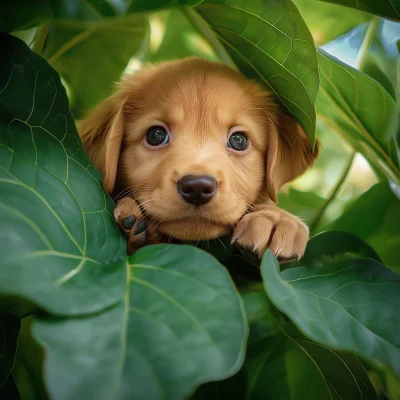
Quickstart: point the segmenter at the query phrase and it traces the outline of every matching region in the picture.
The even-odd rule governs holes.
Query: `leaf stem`
[[[369,25],[363,41],[357,56],[357,67],[361,72],[365,68],[366,58],[368,51],[372,41],[376,34],[380,26],[380,19],[377,17],[373,17]]]
[[[331,192],[324,202],[320,209],[318,211],[310,225],[310,230],[313,230],[317,226],[321,219],[325,211],[330,204],[336,197],[338,193],[342,187],[350,172],[353,164],[354,159],[357,153],[356,151],[353,151],[347,161],[342,172],[333,188],[332,188]]]
[[[188,7],[182,7],[182,12],[192,24],[207,41],[211,46],[218,57],[227,65],[234,69],[238,69],[223,46],[204,19],[194,10]]]
[[[45,21],[40,27],[36,35],[36,36],[32,49],[34,51],[38,54],[40,55],[43,49],[44,45],[48,32],[50,24],[50,22],[49,21]]]

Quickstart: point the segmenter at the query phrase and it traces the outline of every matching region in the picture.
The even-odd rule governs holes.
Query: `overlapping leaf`
[[[398,0],[378,0],[380,1],[372,0],[319,0],[321,1],[333,3],[357,9],[379,15],[383,17],[400,21],[400,5]]]
[[[241,365],[247,333],[241,301],[227,272],[212,256],[193,247],[169,246],[147,247],[127,261],[125,243],[112,218],[113,203],[102,190],[100,176],[87,158],[78,136],[58,74],[40,57],[19,40],[7,35],[2,35],[0,83],[0,217],[2,222],[0,229],[2,262],[0,269],[0,296],[25,297],[56,316],[37,320],[36,335],[47,351],[46,381],[54,400],[90,397],[109,400],[114,395],[121,399],[141,397],[150,390],[152,399],[181,399],[203,381],[223,378],[235,372]]]
[[[400,185],[400,167],[395,137],[397,133],[398,119],[397,106],[395,101],[381,85],[366,75],[348,66],[322,50],[318,51],[321,83],[317,103],[317,113],[322,118],[337,132],[352,144],[354,148],[363,154],[374,167],[381,171],[396,184]]]
[[[351,257],[346,260],[340,257],[332,259],[318,266],[290,268],[280,273],[278,261],[268,250],[262,261],[262,272],[265,290],[276,307],[288,316],[307,337],[330,348],[349,351],[375,363],[388,365],[400,376],[400,343],[396,327],[400,322],[400,312],[393,300],[400,297],[400,276],[390,269],[371,259],[355,259]]]
[[[372,187],[351,204],[347,208],[342,215],[328,226],[329,229],[335,229],[351,233],[357,236],[370,245],[374,247],[385,265],[395,268],[399,273],[400,269],[399,247],[400,245],[400,201],[392,192],[387,183],[380,183]]]
[[[83,393],[90,393],[92,397],[99,400],[118,399],[181,399],[188,395],[194,386],[209,380],[222,379],[236,372],[242,362],[246,334],[240,302],[233,290],[229,275],[224,269],[219,267],[210,255],[191,246],[174,246],[158,245],[145,248],[129,258],[128,273],[128,284],[123,302],[100,314],[84,319],[60,319],[50,318],[42,319],[36,324],[35,335],[47,351],[46,373],[50,392],[57,399],[81,398]]]
[[[315,133],[315,111],[314,106],[318,89],[318,65],[313,41],[310,33],[295,5],[289,0],[263,0],[238,2],[230,0],[205,0],[195,8],[210,26],[217,36],[241,72],[251,78],[258,80],[275,93],[282,103],[299,121],[309,137],[313,142]]]

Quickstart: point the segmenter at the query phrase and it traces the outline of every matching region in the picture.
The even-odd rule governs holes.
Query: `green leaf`
[[[379,365],[387,365],[393,368],[397,375],[400,375],[400,344],[397,327],[400,323],[400,310],[392,301],[400,297],[400,275],[372,259],[335,260],[318,267],[309,266],[287,269],[280,274],[279,263],[268,249],[262,261],[262,272],[265,289],[272,303],[295,323],[299,330],[312,340],[334,349],[348,351]]]
[[[332,3],[358,9],[360,10],[369,12],[373,14],[379,15],[386,18],[395,20],[400,21],[400,6],[398,0],[378,0],[380,1],[372,0],[318,0],[320,1]]]
[[[58,75],[42,58],[34,53],[21,41],[10,36],[2,35],[0,78],[0,191],[0,251],[3,257],[0,272],[0,294],[5,295],[18,295],[28,298],[49,311],[69,315],[97,311],[116,303],[123,294],[125,278],[124,263],[126,246],[112,217],[113,202],[103,191],[100,176],[88,159],[79,139],[65,92]]]
[[[82,398],[82,393],[91,393],[91,397],[97,399],[177,399],[184,398],[200,383],[228,377],[239,369],[243,361],[243,348],[247,337],[242,306],[228,273],[208,254],[191,246],[156,245],[146,247],[129,258],[128,281],[124,301],[98,315],[74,319],[44,318],[37,321],[34,333],[47,352],[46,372],[50,394],[56,397],[57,393],[65,393],[59,399]]]
[[[284,333],[262,341],[248,348],[248,354],[243,368],[247,379],[247,387],[246,400],[255,400],[263,398],[268,394],[270,399],[291,399],[296,400],[307,399],[330,400],[334,399],[351,400],[376,399],[376,394],[362,365],[356,357],[336,352],[326,347],[304,339]]]
[[[388,184],[384,183],[380,183],[375,185],[357,199],[351,204],[347,208],[341,216],[330,224],[327,228],[349,232],[357,236],[375,249],[384,264],[396,269],[400,272],[400,260],[399,256],[400,236],[400,201],[392,192]]]
[[[310,33],[304,21],[294,4],[289,0],[258,0],[239,3],[233,0],[205,0],[195,8],[210,26],[229,54],[241,72],[248,77],[259,81],[275,93],[277,97],[301,124],[311,141],[315,140],[315,102],[319,85],[318,66],[314,44]]]
[[[371,22],[360,25],[347,34],[323,46],[323,49],[353,67],[356,67],[380,83],[395,100],[396,98],[397,64],[399,56],[399,52],[393,38],[400,37],[400,24],[378,18],[374,18]],[[360,52],[362,48],[362,59],[358,62]],[[364,40],[368,46],[362,47]]]
[[[173,399],[185,397],[202,382],[224,378],[235,373],[243,360],[247,329],[241,300],[227,271],[210,255],[191,246],[149,246],[137,253],[127,261],[125,242],[118,230],[112,216],[113,203],[102,190],[100,177],[89,161],[81,145],[59,76],[41,57],[34,53],[19,39],[3,34],[1,38],[0,105],[1,140],[0,145],[0,230],[2,262],[0,269],[0,296],[26,297],[53,315],[38,318],[34,327],[35,335],[46,350],[45,380],[53,399],[95,398],[100,400],[113,398],[130,399],[152,390],[153,399]]]
[[[5,385],[12,371],[14,363],[17,346],[17,342],[21,324],[19,319],[11,315],[7,314],[0,314],[0,388]]]
[[[95,23],[88,21],[64,21],[52,23],[48,35],[43,55],[54,68],[59,72],[66,82],[71,93],[72,110],[77,119],[83,115],[112,92],[115,82],[119,80],[130,59],[137,53],[142,45],[146,43],[146,39],[148,24],[145,15],[140,14],[119,18],[107,18]]]
[[[309,241],[303,258],[298,263],[302,265],[311,266],[318,266],[329,260],[343,258],[349,258],[353,257],[362,258],[370,258],[379,262],[381,261],[374,249],[358,237],[350,233],[337,230],[329,230],[329,231],[316,235]]]
[[[322,50],[318,50],[321,82],[317,105],[317,115],[349,142],[354,148],[365,156],[373,167],[381,171],[397,185],[400,185],[400,167],[395,138],[397,132],[398,120],[397,106],[394,100],[379,83],[362,73],[348,66]]]
[[[370,14],[353,9],[348,9],[344,15],[343,8],[332,4],[306,0],[292,0],[298,8],[313,36],[315,44],[319,46],[332,40],[348,32],[356,26],[371,19],[371,15]]]

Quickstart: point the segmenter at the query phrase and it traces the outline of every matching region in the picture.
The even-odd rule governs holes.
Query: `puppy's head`
[[[277,193],[281,186],[304,172],[317,155],[304,132],[292,118],[282,113],[274,103],[272,95],[227,66],[195,58],[190,58],[143,69],[133,76],[128,76],[121,82],[118,90],[95,109],[79,126],[83,143],[94,164],[103,173],[105,190],[115,198],[122,193],[135,198],[155,224],[160,232],[178,239],[187,240],[210,239],[227,233],[247,210],[254,209],[261,200],[277,202]]]

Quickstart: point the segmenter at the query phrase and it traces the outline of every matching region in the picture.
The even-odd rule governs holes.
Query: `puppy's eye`
[[[230,137],[228,141],[228,147],[233,149],[237,151],[242,151],[248,148],[248,139],[246,135],[244,133],[240,132],[234,132]]]
[[[158,146],[166,144],[169,142],[169,136],[166,130],[161,126],[152,126],[148,131],[146,135],[146,142],[152,146]]]

